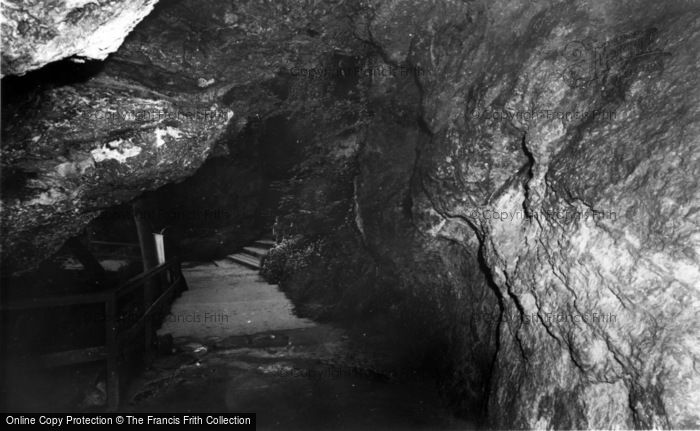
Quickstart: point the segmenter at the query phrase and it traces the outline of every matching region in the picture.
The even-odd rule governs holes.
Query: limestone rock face
[[[440,4],[429,13],[420,5],[402,1],[397,8],[383,5],[371,25],[372,34],[388,51],[388,58],[405,58],[426,71],[420,78],[423,95],[424,120],[432,133],[431,143],[420,148],[419,177],[430,203],[439,216],[428,232],[443,232],[454,224],[471,226],[480,240],[480,250],[500,301],[497,357],[489,395],[489,419],[497,427],[697,427],[700,377],[696,368],[699,335],[697,313],[700,302],[700,265],[697,203],[700,196],[697,182],[700,96],[698,89],[698,9],[679,3],[664,11],[651,2],[640,5],[581,1],[574,3],[527,2],[519,6],[505,2]],[[408,43],[388,24],[387,14],[427,17],[414,24],[415,38]]]
[[[420,105],[416,123],[407,129],[394,126],[391,112],[411,123],[414,114],[400,108],[414,96],[405,86],[388,87],[382,78],[374,79],[367,90],[370,110],[383,116],[369,120],[357,159],[359,173],[355,181],[355,219],[364,245],[386,275],[406,292],[410,285],[427,304],[458,303],[474,325],[469,334],[496,351],[487,395],[489,423],[498,428],[697,427],[700,380],[695,364],[698,359],[700,280],[698,248],[698,90],[698,6],[676,1],[664,8],[651,2],[629,4],[579,1],[572,3],[453,2],[435,3],[405,1],[370,5],[366,20],[358,20],[358,33],[367,37],[389,63],[416,68]],[[478,260],[497,300],[464,288],[456,278],[435,282],[451,272],[431,258],[431,236],[437,250],[449,251],[442,238],[462,244],[474,257],[471,270],[479,274]],[[489,348],[478,352],[465,345],[471,365],[489,360]],[[496,343],[489,343],[492,320],[497,320]],[[451,254],[443,262],[469,261],[466,256]],[[446,319],[460,329],[468,324],[452,315]],[[451,341],[451,348],[457,349],[465,339]],[[472,311],[457,298],[475,303]],[[410,237],[421,238],[412,249]],[[437,300],[438,291],[450,300]],[[477,275],[469,281],[479,286]],[[464,385],[475,388],[474,379]]]
[[[103,60],[111,53],[115,52],[132,29],[151,11],[158,0],[116,1],[96,0],[62,0],[48,4],[44,1],[10,0],[2,3],[2,71],[0,76],[22,74],[63,58],[76,57],[80,62],[86,59]]]
[[[9,271],[24,271],[57,250],[66,238],[75,235],[104,209],[135,197],[145,190],[153,189],[193,173],[205,159],[233,115],[232,110],[213,104],[159,99],[139,94],[118,85],[110,88],[94,80],[89,84],[57,88],[45,92],[11,112],[6,112],[4,124],[8,138],[3,140],[3,263]]]
[[[105,62],[65,63],[53,64],[23,77],[3,78],[2,167],[3,184],[2,265],[7,272],[20,272],[32,269],[108,207],[129,201],[144,192],[192,175],[218,144],[223,145],[244,128],[249,118],[269,113],[286,97],[275,80],[280,70],[313,61],[316,52],[327,52],[340,31],[334,23],[344,19],[344,9],[327,3],[309,16],[302,5],[294,3],[253,2],[234,7],[215,0],[208,3],[181,1],[161,6],[130,34],[122,48]],[[29,63],[21,62],[13,70],[18,72],[31,69]],[[98,15],[114,9],[89,6]],[[20,15],[13,16],[11,25],[19,26]],[[291,77],[287,73],[277,80],[283,82]],[[71,36],[71,44],[85,39]],[[147,14],[149,7],[143,4],[140,10]]]
[[[494,428],[700,428],[699,320],[700,300],[700,84],[700,4],[687,1],[449,1],[291,2],[163,2],[131,34],[115,54],[84,77],[22,91],[3,100],[3,262],[15,270],[32,267],[104,209],[192,174],[204,160],[243,130],[281,130],[279,135],[245,138],[288,155],[286,184],[275,233],[281,245],[271,251],[264,268],[307,314],[325,318],[388,314],[416,339],[411,356],[431,365],[453,407],[465,415],[482,415]],[[165,118],[133,114],[178,109],[200,114]]]

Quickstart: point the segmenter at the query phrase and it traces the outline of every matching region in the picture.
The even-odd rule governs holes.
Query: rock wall
[[[117,50],[131,30],[146,16],[151,12],[157,0],[124,1],[88,0],[68,0],[53,2],[49,5],[42,1],[11,0],[3,3],[2,14],[2,53],[1,60],[2,70],[0,76],[22,74],[41,67],[49,63],[72,56],[76,61],[83,62],[87,59],[94,60],[103,60],[110,54]]]
[[[317,52],[328,52],[338,36],[347,39],[339,22],[347,21],[347,10],[334,4],[319,4],[311,14],[303,4],[256,1],[234,6],[217,1],[199,2],[177,0],[159,5],[127,38],[121,48],[105,62],[55,63],[21,77],[3,77],[2,136],[2,263],[5,274],[29,271],[60,248],[66,239],[78,233],[105,209],[129,201],[145,192],[192,175],[207,158],[245,129],[248,120],[274,112],[287,95],[280,93],[276,78],[282,68],[290,69],[302,61],[311,62]],[[3,53],[35,43],[28,33],[16,38],[3,38]],[[12,70],[28,70],[35,67],[32,59],[20,58]],[[12,15],[7,25],[18,26],[20,17]],[[41,19],[47,27],[57,17],[50,15]],[[120,5],[126,14],[130,6]]]
[[[698,358],[696,315],[699,295],[697,214],[692,208],[698,197],[697,181],[698,101],[697,83],[698,13],[678,5],[662,10],[655,5],[583,2],[572,5],[530,2],[519,7],[496,2],[488,7],[452,8],[441,28],[431,19],[412,53],[415,64],[429,69],[423,81],[425,121],[435,137],[422,153],[421,179],[440,216],[435,231],[453,223],[472,225],[480,239],[481,252],[502,304],[497,359],[489,397],[489,421],[497,427],[697,427],[698,375],[692,364]],[[456,48],[441,55],[429,41]]]
[[[495,427],[622,428],[698,427],[699,376],[693,364],[697,361],[698,260],[697,175],[697,122],[698,12],[696,5],[676,1],[664,8],[651,3],[574,2],[481,3],[471,2],[428,3],[407,1],[373,5],[358,22],[358,34],[374,48],[386,68],[403,66],[416,72],[412,85],[375,76],[366,90],[369,111],[357,152],[352,205],[361,254],[371,257],[372,267],[402,294],[417,295],[443,335],[452,331],[450,359],[460,358],[446,367],[455,386],[449,389],[473,412],[485,375],[488,422]],[[286,252],[296,262],[287,270],[303,274],[309,266],[297,263],[315,250],[310,246]],[[365,290],[366,277],[343,291]],[[339,271],[331,269],[326,280],[332,286]],[[297,290],[309,280],[291,282]],[[357,302],[339,295],[337,301]],[[327,200],[309,206],[323,208]]]
[[[687,1],[444,1],[397,0],[297,6],[290,2],[249,2],[238,5],[181,1],[157,7],[102,69],[85,81],[22,94],[3,118],[3,223],[3,258],[18,267],[37,262],[103,208],[191,174],[223,140],[236,136],[250,118],[261,118],[261,127],[284,127],[290,161],[275,232],[281,243],[265,262],[268,276],[280,281],[302,311],[317,317],[338,319],[383,313],[403,322],[432,367],[454,408],[466,415],[481,415],[496,428],[699,428],[700,378],[695,365],[699,358],[700,246],[698,174],[700,5]],[[226,113],[215,125],[185,119],[176,124],[164,118],[118,129],[98,121],[74,124],[77,114],[86,111],[104,113],[120,101],[134,109],[188,103]]]

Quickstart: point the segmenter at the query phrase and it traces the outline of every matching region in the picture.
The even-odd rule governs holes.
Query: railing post
[[[176,277],[180,279],[180,284],[177,290],[179,295],[181,293],[188,289],[188,287],[185,279],[182,273],[181,261],[180,261],[178,257],[175,262],[174,273],[174,277]]]
[[[144,360],[148,364],[151,360],[151,353],[153,341],[153,329],[150,315],[144,315]],[[143,303],[143,312],[145,314],[153,302],[153,289],[148,287],[153,284],[146,280],[144,288]]]
[[[134,218],[140,243],[144,269],[146,271],[158,265],[156,246],[146,214],[147,214],[146,203],[142,200],[138,200],[133,203]],[[158,285],[154,277],[150,277],[144,281],[144,285],[143,308],[144,312],[150,307],[157,295]],[[150,357],[153,341],[153,330],[150,318],[147,317],[145,323],[145,356],[146,362],[150,362]]]
[[[120,399],[119,376],[119,354],[117,334],[117,323],[116,294],[111,294],[105,302],[105,342],[107,359],[106,374],[107,404],[109,411],[115,411],[119,406]]]

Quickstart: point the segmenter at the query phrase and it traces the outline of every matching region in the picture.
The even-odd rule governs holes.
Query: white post
[[[164,238],[163,234],[155,233],[153,235],[155,240],[156,248],[158,263],[159,265],[165,263],[166,259],[165,255]]]

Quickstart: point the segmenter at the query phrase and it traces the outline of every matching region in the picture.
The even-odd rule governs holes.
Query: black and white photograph
[[[700,430],[700,0],[0,0],[0,419],[3,427],[56,429],[165,426],[176,429],[395,431],[495,430]]]

